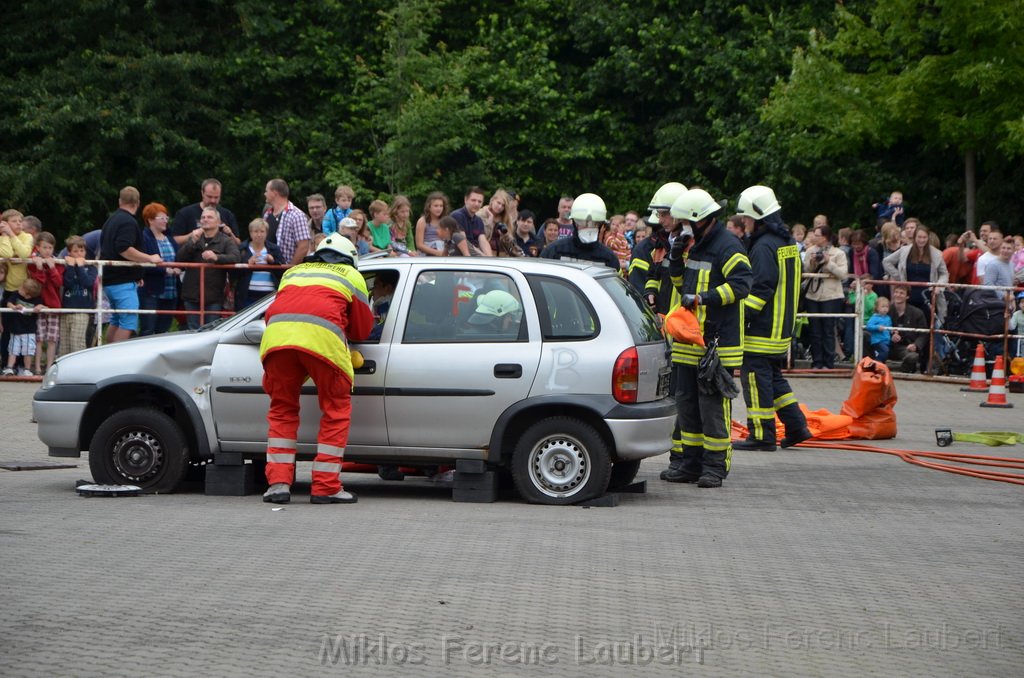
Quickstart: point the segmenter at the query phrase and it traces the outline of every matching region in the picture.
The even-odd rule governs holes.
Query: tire
[[[608,487],[609,490],[615,490],[620,489],[629,485],[633,482],[639,470],[640,466],[641,460],[627,461],[617,462],[612,465]]]
[[[116,484],[135,485],[150,493],[169,493],[174,491],[184,479],[188,469],[188,452],[184,436],[179,426],[171,417],[155,409],[140,407],[117,412],[102,423],[91,440],[89,451],[89,465],[95,482],[102,484]]]
[[[529,427],[516,446],[512,458],[511,469],[516,489],[525,500],[531,503],[566,505],[592,499],[604,493],[608,485],[611,465],[608,447],[593,426],[571,417],[552,417],[538,422]]]

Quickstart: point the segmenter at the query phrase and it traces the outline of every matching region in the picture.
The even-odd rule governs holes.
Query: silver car
[[[352,421],[345,461],[422,467],[470,460],[493,471],[510,471],[520,495],[532,503],[567,504],[587,500],[633,480],[642,459],[667,452],[675,419],[675,406],[668,394],[670,357],[657,320],[627,282],[606,267],[531,259],[429,258],[367,260],[360,268],[371,290],[377,275],[399,278],[377,339],[353,345],[366,359],[355,378]],[[32,405],[40,437],[54,457],[77,457],[86,449],[95,482],[138,485],[151,492],[173,492],[190,467],[227,454],[265,464],[268,398],[261,386],[263,373],[258,354],[268,299],[193,332],[179,332],[90,349],[61,358],[48,371]],[[494,289],[506,290],[520,302],[521,312],[498,331],[468,324],[478,296]],[[303,389],[298,459],[314,458],[319,411],[311,383]]]

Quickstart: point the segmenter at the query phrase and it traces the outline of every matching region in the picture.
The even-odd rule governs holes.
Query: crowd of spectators
[[[138,190],[128,186],[119,193],[118,207],[100,229],[66,239],[64,251],[56,254],[56,240],[36,219],[9,208],[0,217],[0,258],[31,258],[33,263],[0,262],[3,285],[3,331],[1,364],[5,374],[40,374],[57,355],[81,349],[93,342],[95,313],[46,314],[52,308],[96,310],[97,267],[84,263],[91,259],[157,264],[149,267],[105,265],[101,279],[111,315],[106,335],[107,342],[169,331],[177,320],[191,328],[224,312],[240,309],[275,291],[282,270],[260,268],[176,267],[173,263],[248,264],[253,267],[297,264],[325,237],[337,231],[352,239],[361,255],[377,252],[389,256],[469,256],[536,257],[550,245],[573,234],[571,196],[560,197],[554,217],[539,223],[535,212],[521,207],[519,196],[512,190],[467,188],[457,208],[443,192],[430,192],[420,209],[404,196],[370,201],[362,211],[351,186],[337,186],[331,207],[322,193],[307,196],[304,209],[294,202],[286,181],[272,178],[264,188],[265,206],[241,233],[235,214],[221,204],[222,185],[214,178],[200,185],[200,201],[181,207],[171,219],[169,208],[155,201],[142,206]],[[944,243],[918,219],[907,215],[902,193],[896,191],[873,207],[877,219],[873,228],[832,230],[825,215],[815,215],[810,229],[797,222],[790,227],[808,274],[802,286],[802,311],[815,315],[806,320],[797,350],[805,350],[813,368],[831,369],[854,354],[856,342],[864,341],[864,353],[901,361],[906,370],[925,369],[930,319],[940,328],[947,322],[947,293],[931,294],[951,283],[998,288],[1024,284],[1024,237],[1005,235],[994,222],[985,222],[979,230],[948,235]],[[647,220],[634,210],[611,216],[600,237],[616,256],[622,272],[628,271],[633,249],[649,235]],[[1024,318],[1011,291],[991,291],[1007,299],[1009,329],[1024,328]],[[728,219],[726,228],[742,241],[749,241],[741,219]],[[853,311],[859,295],[863,298],[861,323],[836,315]],[[886,327],[914,327],[920,332],[891,330]]]

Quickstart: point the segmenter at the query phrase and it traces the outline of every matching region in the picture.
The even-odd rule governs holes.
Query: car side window
[[[394,293],[400,279],[399,271],[392,269],[381,269],[365,274],[366,285],[369,293],[369,302],[374,318],[374,326],[370,334],[364,343],[379,343],[391,306]]]
[[[530,276],[529,280],[533,294],[538,307],[542,336],[545,341],[567,341],[591,339],[599,333],[599,324],[596,313],[582,291],[571,283],[561,279],[544,276]]]
[[[467,273],[446,271],[424,271],[416,278],[403,339],[403,343],[468,343],[526,341],[528,337],[522,311],[522,302],[517,285],[508,275],[484,272]]]

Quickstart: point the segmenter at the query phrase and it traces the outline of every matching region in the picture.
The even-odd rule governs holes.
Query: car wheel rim
[[[125,433],[115,442],[113,450],[113,460],[116,470],[124,479],[135,482],[141,482],[152,478],[160,472],[163,462],[163,450],[158,439],[151,433],[144,431],[130,431]]]
[[[548,496],[558,498],[570,497],[582,490],[590,476],[591,468],[588,455],[582,444],[568,436],[548,437],[535,447],[530,458],[530,477],[533,484],[539,491]]]

